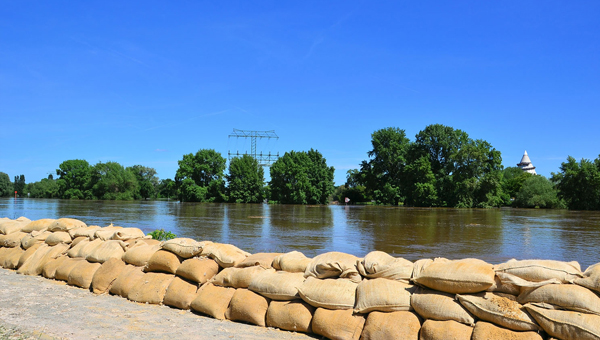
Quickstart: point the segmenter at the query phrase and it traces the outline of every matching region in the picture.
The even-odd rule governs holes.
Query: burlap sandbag
[[[69,258],[62,261],[62,263],[58,267],[55,272],[55,279],[58,280],[64,281],[68,281],[69,275],[71,271],[76,265],[83,262],[88,262],[81,258]]]
[[[112,285],[120,274],[122,273],[126,266],[126,263],[121,260],[116,258],[112,258],[104,262],[101,266],[95,273],[92,279],[91,288],[92,286],[92,292],[96,294],[103,294],[108,292]]]
[[[192,258],[183,261],[179,267],[177,268],[176,275],[196,283],[203,284],[210,280],[217,274],[219,270],[219,266],[214,260],[207,258]]]
[[[304,273],[309,264],[312,262],[312,258],[307,258],[304,254],[298,251],[293,251],[278,256],[273,259],[272,267],[276,269],[288,272],[299,272]]]
[[[269,327],[273,327],[285,330],[297,332],[312,333],[311,323],[315,308],[300,300],[292,301],[278,301],[272,300],[267,310],[266,321],[266,325]]]
[[[543,340],[542,336],[536,332],[532,331],[520,332],[511,330],[494,325],[494,324],[482,321],[478,321],[474,327],[472,335],[471,340],[490,340],[495,339],[502,340],[506,339],[515,340]]]
[[[18,264],[17,269],[21,268],[24,264],[37,250],[39,248],[43,245],[48,246],[44,243],[42,242],[40,243],[36,243],[32,245],[23,253],[19,259],[19,263]]]
[[[80,236],[73,239],[70,245],[72,249],[74,247],[81,242],[85,241],[89,241],[89,238],[88,238],[84,236]]]
[[[523,260],[519,261],[514,259],[493,267],[496,272],[501,272],[516,276],[527,281],[538,282],[552,279],[556,279],[563,283],[569,283],[578,278],[583,277],[579,263],[575,261],[569,262],[550,260]]]
[[[37,243],[45,243],[45,239],[53,233],[46,231],[32,231],[21,239],[21,247],[26,250],[28,249],[32,246]]]
[[[161,304],[163,300],[167,290],[175,275],[171,274],[151,272],[149,273],[145,273],[143,277],[132,287],[128,295],[129,300],[142,303],[157,304]]]
[[[507,294],[516,295],[515,296],[520,294],[520,287],[511,282],[507,281],[503,281],[496,275],[494,279],[495,283],[486,290],[486,291],[491,292],[503,293]]]
[[[123,229],[123,227],[110,225],[109,226],[97,229],[94,233],[94,238],[101,239],[102,241],[106,241],[111,239],[115,232],[121,229]]]
[[[103,263],[108,260],[112,258],[117,258],[121,259],[125,252],[125,246],[122,241],[116,240],[109,240],[111,241],[106,241],[94,248],[94,250],[85,258],[89,262],[94,262]]]
[[[546,303],[569,310],[600,315],[600,297],[588,289],[584,287],[572,284],[550,284],[536,288],[524,288],[518,298],[518,302],[522,304],[529,303]]]
[[[525,307],[545,332],[554,337],[564,340],[596,340],[600,339],[600,316],[592,314],[586,314],[577,312],[545,309],[528,304]]]
[[[500,296],[494,293],[487,292],[476,295],[456,295],[459,302],[470,312],[477,317],[482,320],[491,322],[502,327],[516,331],[536,331],[540,328],[526,311],[522,305],[505,297]]]
[[[236,265],[236,267],[241,268],[249,267],[254,266],[261,266],[265,268],[272,268],[273,259],[278,256],[283,254],[281,253],[257,253],[249,256],[241,262]]]
[[[112,285],[109,289],[109,292],[114,295],[118,295],[122,297],[127,298],[132,288],[136,285],[138,281],[142,280],[145,274],[142,267],[138,267],[131,265],[126,265]]]
[[[375,278],[377,279],[364,280],[357,286],[356,293],[356,301],[354,311],[358,313],[368,313],[372,311],[390,312],[395,311],[407,311],[412,309],[410,301],[411,295],[415,290],[415,286],[399,281],[391,280],[383,278]]]
[[[0,223],[0,235],[9,235],[9,234],[17,232],[22,231],[22,229],[28,225],[31,221],[26,219],[22,220],[10,220]]]
[[[224,287],[244,288],[248,288],[249,285],[253,278],[265,272],[275,272],[275,269],[266,269],[262,267],[259,266],[240,268],[234,268],[232,267],[224,269],[212,278],[211,282],[216,285]]]
[[[359,260],[356,256],[339,252],[329,252],[327,253],[321,254],[315,257],[307,267],[305,271],[305,277],[312,277],[324,279],[325,278],[347,278],[354,282],[358,283],[363,279],[358,272],[356,265]]]
[[[96,248],[100,247],[104,242],[103,240],[99,239],[95,239],[92,241],[88,241],[90,242],[83,241],[76,245],[68,254],[71,257],[75,257],[86,258],[96,250]]]
[[[225,320],[225,314],[236,289],[216,286],[210,283],[207,283],[198,289],[198,294],[189,307],[194,311],[208,315],[220,320]]]
[[[101,263],[91,263],[87,261],[80,261],[69,273],[67,283],[70,285],[75,286],[86,289],[89,289],[94,275],[101,266]]]
[[[420,285],[433,289],[454,294],[475,293],[484,291],[494,284],[494,273],[492,265],[477,259],[448,260],[446,259],[438,258],[427,265],[419,272],[413,273],[413,281]]]
[[[583,278],[578,278],[574,280],[574,283],[595,291],[596,292],[600,293],[600,262],[587,268],[584,274],[583,273]]]
[[[60,256],[66,253],[69,246],[62,243],[51,247],[46,244],[44,244],[38,248],[36,252],[18,269],[17,273],[28,275],[41,275],[44,265],[51,260],[55,259]]]
[[[171,252],[163,250],[158,250],[151,256],[146,265],[144,269],[145,272],[162,272],[166,273],[175,274],[177,270],[181,263],[181,258],[175,254]]]
[[[48,231],[54,232],[61,231],[67,232],[72,229],[84,228],[88,226],[83,222],[79,220],[70,218],[60,218],[51,223],[48,227]]]
[[[175,238],[170,240],[165,241],[162,245],[162,249],[169,251],[185,259],[193,257],[199,254],[203,251],[203,247],[208,244],[213,242],[207,241],[199,242],[195,240],[188,238]]]
[[[225,268],[232,267],[243,261],[247,257],[251,254],[240,249],[233,245],[229,244],[209,243],[205,244],[200,255],[209,257],[215,260],[221,267]]]
[[[145,236],[144,232],[140,229],[139,228],[135,228],[129,227],[131,228],[124,228],[116,230],[114,234],[111,236],[111,240],[128,240],[135,239],[144,238]]]
[[[388,313],[374,311],[368,314],[361,338],[363,340],[390,340],[394,339],[413,340],[418,340],[421,326],[419,319],[414,313],[407,311],[399,311]]]
[[[137,266],[146,266],[151,257],[160,249],[160,244],[156,245],[148,245],[142,241],[141,243],[137,243],[126,251],[122,258],[126,263],[131,264]]]
[[[414,265],[412,262],[402,258],[396,258],[384,252],[378,251],[373,251],[368,254],[361,260],[357,264],[357,269],[361,275],[367,278],[383,278],[402,281],[408,283],[412,275]]]
[[[470,340],[473,332],[473,327],[451,320],[446,321],[426,320],[421,327],[419,340]]]
[[[67,255],[72,258],[77,257],[81,257],[79,255],[86,246],[91,242],[90,240],[86,238],[77,242],[76,244],[71,243],[71,248],[68,250]]]
[[[44,242],[48,244],[48,245],[52,246],[56,245],[60,243],[70,244],[72,241],[72,239],[68,232],[57,231],[59,232],[52,232],[51,235],[47,236]]]
[[[95,232],[101,228],[100,226],[92,225],[93,226],[89,226],[81,228],[71,229],[68,231],[71,237],[74,239],[78,237],[86,237],[92,241],[95,237]]]
[[[236,289],[225,315],[228,320],[245,322],[260,326],[266,326],[266,315],[270,299],[266,298],[247,289]]]
[[[426,319],[430,319],[440,321],[454,321],[473,326],[475,323],[475,319],[455,298],[454,294],[447,293],[426,289],[418,289],[411,297],[411,305],[417,314]]]
[[[276,300],[290,300],[299,299],[298,288],[301,286],[305,279],[302,273],[292,273],[281,271],[276,272],[270,271],[264,271],[252,279],[248,287],[250,290],[268,298]]]
[[[166,293],[163,300],[163,304],[173,307],[181,309],[186,310],[190,309],[191,302],[197,297],[198,284],[190,282],[176,276],[172,281],[167,289]]]
[[[62,255],[50,261],[44,265],[44,268],[42,268],[42,276],[48,279],[53,279],[56,275],[56,270],[62,265],[65,260],[69,258],[67,255]]]
[[[56,220],[52,219],[40,219],[38,220],[29,222],[21,231],[26,233],[30,233],[34,231],[43,231],[47,230],[50,225]]]
[[[351,309],[355,306],[356,289],[359,284],[347,279],[319,279],[312,277],[308,277],[298,289],[300,297],[306,302],[315,307],[321,307],[331,309]]]
[[[10,248],[0,247],[0,265],[1,267],[4,262],[4,260],[8,254],[8,252],[14,248]]]
[[[0,247],[5,247],[9,248],[20,247],[21,241],[21,240],[29,234],[21,232],[20,231],[16,231],[7,235],[0,235]]]
[[[21,247],[15,247],[13,248],[1,248],[7,250],[0,258],[0,266],[6,269],[17,269],[20,257],[23,255],[24,251]]]
[[[316,308],[312,321],[312,331],[316,334],[320,335],[332,340],[357,340],[360,338],[365,322],[365,317],[361,315],[354,315],[352,309],[342,310],[331,310],[323,308]]]

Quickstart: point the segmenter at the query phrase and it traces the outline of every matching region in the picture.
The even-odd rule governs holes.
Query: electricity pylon
[[[261,139],[265,138],[270,139],[280,139],[277,135],[274,130],[266,131],[259,131],[245,130],[233,129],[233,133],[228,136],[230,138],[234,137],[237,138],[250,138],[251,142],[251,149],[250,156],[257,160],[259,166],[269,166],[275,161],[279,158],[279,152],[275,155],[269,151],[268,154],[263,154],[263,152],[257,153],[257,139]],[[247,151],[241,155],[239,152],[233,153],[229,151],[228,152],[229,161],[233,157],[238,157],[248,153]]]

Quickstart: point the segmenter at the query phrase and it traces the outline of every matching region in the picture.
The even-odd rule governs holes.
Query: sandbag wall
[[[600,339],[600,263],[582,272],[578,263],[546,260],[512,260],[495,266],[477,259],[448,260],[441,258],[410,261],[375,250],[362,258],[338,252],[329,252],[310,259],[299,252],[250,254],[232,245],[181,238],[160,242],[150,238],[137,228],[87,226],[83,221],[66,218],[31,221],[23,217],[15,220],[0,218],[0,266],[25,275],[40,275],[101,294],[117,295],[139,303],[162,304],[181,309],[189,309],[212,317],[299,332],[314,333],[330,339],[475,339]]]

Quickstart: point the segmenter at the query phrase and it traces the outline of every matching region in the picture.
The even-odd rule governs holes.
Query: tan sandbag
[[[217,274],[219,270],[219,266],[214,260],[207,258],[192,258],[183,261],[179,267],[177,268],[176,275],[196,283],[203,284],[210,280]]]
[[[331,310],[323,308],[317,308],[315,311],[312,322],[312,331],[317,334],[333,340],[357,340],[360,338],[365,322],[365,317],[361,315],[354,315],[352,309],[342,310]]]
[[[42,276],[49,279],[54,279],[55,277],[56,271],[62,264],[65,260],[69,258],[69,257],[65,255],[61,255],[55,259],[48,262],[43,266],[42,271]]]
[[[421,327],[419,340],[470,340],[473,332],[473,327],[451,320],[446,321],[426,320]]]
[[[110,225],[110,226],[105,227],[97,229],[94,233],[94,238],[101,239],[102,241],[106,241],[111,239],[115,232],[121,229],[123,229],[123,227]]]
[[[144,238],[145,236],[144,232],[140,229],[138,228],[130,227],[128,228],[124,228],[116,230],[114,234],[112,235],[110,239],[113,240],[120,240],[124,241],[127,240]]]
[[[100,246],[105,242],[100,239],[94,239],[94,240],[87,242],[84,241],[80,242],[77,246],[73,247],[78,249],[77,250],[73,249],[72,248],[73,252],[68,254],[71,257],[78,257],[85,258],[94,252],[96,248],[100,247]],[[85,245],[81,245],[82,242]]]
[[[92,279],[91,287],[94,294],[103,294],[108,292],[118,276],[122,273],[126,266],[126,263],[121,260],[116,258],[112,258],[104,262],[101,266],[95,273]]]
[[[18,266],[19,260],[22,255],[25,251],[19,247],[15,247],[13,248],[4,248],[2,249],[7,249],[6,254],[5,252],[3,256],[0,256],[0,266],[6,269],[16,269]]]
[[[266,326],[266,315],[270,299],[266,298],[247,289],[236,289],[225,315],[228,320],[237,321],[241,321],[260,326]]]
[[[353,311],[360,313],[368,313],[372,311],[390,312],[395,311],[407,311],[412,309],[410,301],[411,295],[415,290],[415,286],[399,281],[391,280],[383,278],[375,278],[377,279],[364,280],[357,286],[356,293],[356,303]]]
[[[536,332],[532,331],[520,332],[511,330],[494,325],[494,324],[482,321],[478,321],[474,327],[471,340],[488,340],[495,339],[502,340],[506,339],[515,340],[543,340],[542,336]]]
[[[229,244],[209,243],[205,244],[200,255],[209,257],[215,260],[221,267],[225,268],[232,267],[241,262],[247,257],[251,254],[240,249],[233,245]]]
[[[529,303],[546,303],[569,310],[600,315],[600,297],[588,289],[584,287],[572,284],[550,284],[537,288],[528,289],[523,289],[522,293],[518,296],[518,302],[522,304]]]
[[[32,221],[25,225],[21,231],[26,233],[30,233],[34,231],[43,231],[47,230],[50,225],[56,220],[53,219],[41,219],[33,221]]]
[[[50,236],[49,234],[46,238],[44,242],[51,246],[52,246],[56,245],[60,243],[70,244],[72,241],[71,237],[67,232],[63,232],[59,231],[57,232],[52,232]]]
[[[473,326],[475,323],[475,319],[455,298],[454,294],[447,293],[426,289],[418,289],[411,297],[411,305],[417,314],[418,314],[425,319],[430,319],[440,321],[454,321]]]
[[[315,307],[321,307],[331,309],[352,309],[355,303],[356,289],[359,284],[347,279],[319,279],[312,277],[308,277],[298,289],[300,297],[306,302]]]
[[[68,256],[73,258],[76,257],[81,257],[83,256],[79,256],[84,248],[88,246],[91,241],[88,239],[84,239],[74,244],[72,243],[70,248],[67,253]],[[103,241],[98,240],[100,241],[97,243],[98,245]]]
[[[62,243],[51,247],[46,244],[44,244],[38,248],[36,252],[25,261],[23,265],[18,269],[17,273],[28,275],[41,275],[44,265],[51,260],[55,259],[60,256],[66,253],[69,246]]]
[[[109,289],[109,292],[114,295],[118,295],[122,297],[127,298],[132,288],[136,285],[138,281],[142,280],[145,274],[142,267],[138,267],[131,265],[126,265],[112,285]]]
[[[141,244],[137,243],[131,248],[127,249],[122,259],[127,263],[137,266],[146,266],[151,257],[160,249],[160,244],[156,245],[148,245],[142,242]]]
[[[515,296],[520,294],[520,287],[510,282],[506,281],[504,282],[496,275],[494,279],[495,283],[486,290],[486,291],[491,292],[503,293],[507,294],[516,295]]]
[[[315,257],[307,267],[305,273],[305,277],[312,277],[324,279],[325,278],[347,278],[354,282],[359,283],[362,279],[356,267],[356,264],[359,259],[356,256],[339,252],[330,252],[322,254]]]
[[[69,273],[67,282],[69,286],[70,285],[75,286],[86,289],[89,289],[92,282],[93,277],[97,270],[101,267],[101,263],[91,263],[87,261],[80,261]]]
[[[19,259],[19,263],[18,264],[17,269],[22,267],[25,262],[36,252],[38,248],[44,244],[45,246],[45,243],[36,243],[32,245],[21,255]]]
[[[273,327],[285,330],[297,332],[312,333],[311,323],[315,308],[300,300],[292,301],[278,301],[272,300],[267,310],[266,321],[266,325],[269,327]]]
[[[68,281],[69,275],[72,269],[78,264],[82,262],[88,262],[81,258],[69,258],[64,260],[63,260],[59,267],[56,269],[54,278],[57,280],[66,281],[64,282]]]
[[[536,331],[540,328],[526,311],[522,305],[505,297],[499,296],[493,293],[487,292],[483,294],[473,295],[456,295],[459,302],[470,312],[477,317],[482,320],[491,322],[502,327],[516,331]]]
[[[300,299],[297,288],[301,286],[305,279],[303,273],[292,273],[281,271],[265,271],[257,275],[252,279],[248,287],[250,290],[268,298],[276,300],[289,300]]]
[[[382,251],[372,251],[357,263],[357,268],[360,274],[364,277],[373,279],[376,278],[386,278],[386,279],[402,281],[408,283],[412,275],[414,265],[412,262],[402,258],[396,258]]]
[[[145,273],[143,277],[133,286],[128,295],[129,300],[142,303],[157,304],[162,304],[167,289],[176,275],[171,274],[151,272],[149,273]]]
[[[144,269],[145,272],[163,272],[173,274],[175,274],[177,270],[181,263],[181,258],[175,254],[171,252],[163,250],[158,250],[151,256],[146,265]]]
[[[574,283],[595,291],[596,292],[600,293],[600,263],[593,265],[586,269],[584,273],[582,278],[575,278]]]
[[[95,237],[95,232],[102,228],[100,226],[92,225],[93,226],[89,226],[81,228],[72,229],[68,230],[70,236],[74,239],[78,237],[86,237],[92,241]]]
[[[423,267],[422,271],[417,273],[413,273],[413,281],[420,285],[440,291],[457,294],[472,293],[483,292],[494,284],[494,271],[492,265],[477,259],[448,260],[437,257],[434,261]]]
[[[0,247],[5,247],[10,248],[19,247],[23,238],[29,234],[21,232],[20,231],[16,231],[11,233],[7,235],[0,235]]]
[[[169,251],[185,259],[193,257],[199,254],[203,251],[203,247],[208,244],[213,243],[209,241],[199,242],[189,238],[176,238],[163,242],[162,249]]]
[[[220,320],[225,320],[225,314],[236,289],[216,286],[210,283],[208,283],[199,288],[197,297],[190,303],[191,310],[208,315]]]
[[[275,269],[266,269],[262,267],[258,266],[253,267],[239,268],[232,267],[223,269],[221,272],[214,276],[210,283],[220,286],[225,287],[244,288],[248,288],[249,285],[253,278],[265,272],[275,272]]]
[[[596,315],[569,311],[553,310],[545,309],[528,304],[524,306],[527,310],[538,323],[545,332],[554,337],[564,340],[596,340],[600,339],[600,316]]]
[[[186,310],[190,309],[190,305],[192,301],[197,297],[198,284],[190,282],[176,276],[172,281],[168,287],[165,295],[163,300],[163,304],[169,306],[181,309]]]
[[[117,258],[121,259],[125,252],[125,248],[123,242],[118,240],[109,240],[111,241],[106,241],[94,248],[94,249],[85,259],[89,262],[94,262],[103,263],[108,260],[112,258]]]
[[[21,239],[21,247],[26,250],[28,249],[32,246],[37,243],[45,243],[45,239],[53,233],[46,231],[32,231]]]
[[[361,338],[363,340],[390,340],[394,339],[413,340],[418,340],[421,326],[419,319],[414,313],[407,311],[399,311],[388,313],[379,312],[375,311],[368,314]]]
[[[24,220],[21,221],[17,220],[11,220],[0,223],[0,235],[8,235],[17,232],[22,232],[22,229],[30,223],[30,221]]]
[[[84,228],[88,226],[83,222],[79,220],[70,218],[60,218],[51,223],[48,227],[48,231],[54,232],[61,231],[67,232],[72,229]]]
[[[273,260],[272,267],[278,270],[289,272],[299,272],[304,273],[309,264],[313,261],[311,258],[307,258],[304,254],[298,251],[293,251],[275,257]]]
[[[496,272],[504,272],[518,277],[528,281],[538,282],[552,279],[556,279],[563,283],[569,283],[578,278],[583,277],[579,263],[575,261],[569,262],[550,260],[523,260],[519,261],[514,259],[493,267]]]
[[[89,238],[88,238],[84,236],[81,236],[74,238],[70,244],[71,248],[75,247],[75,246],[81,242],[85,241],[89,241]]]
[[[278,256],[283,254],[281,253],[257,253],[249,256],[241,262],[236,265],[236,267],[241,268],[249,267],[254,266],[260,266],[266,268],[272,268],[273,259]]]
[[[164,242],[154,239],[151,238],[147,235],[146,237],[139,239],[135,240],[135,244],[139,244],[140,245],[142,244],[154,246],[152,245],[159,245],[163,243]]]

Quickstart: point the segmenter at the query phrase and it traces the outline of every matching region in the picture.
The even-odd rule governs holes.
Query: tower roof
[[[527,151],[525,151],[520,163],[523,164],[531,164],[531,161],[527,153]]]

